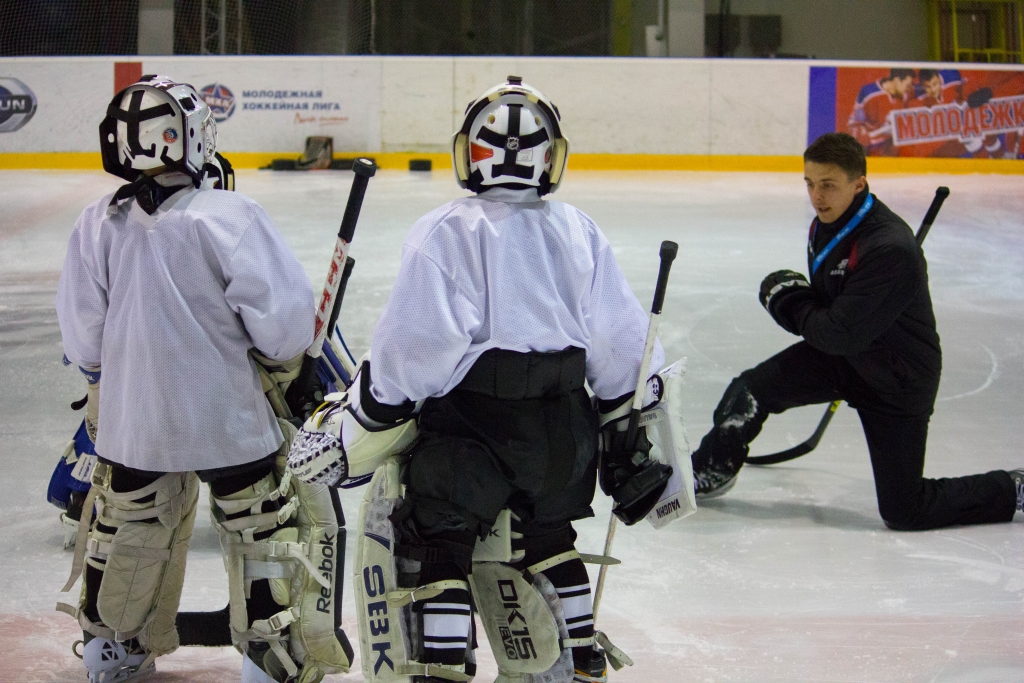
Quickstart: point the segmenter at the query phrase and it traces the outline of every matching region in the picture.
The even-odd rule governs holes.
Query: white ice
[[[874,682],[1024,681],[1024,522],[917,533],[889,532],[878,517],[868,454],[855,412],[842,407],[815,453],[783,466],[744,469],[733,492],[704,506],[696,515],[656,532],[645,523],[619,530],[613,551],[624,563],[611,569],[598,624],[637,664],[610,676],[610,681],[815,681]],[[79,210],[119,184],[102,173],[20,172],[0,172],[0,453],[3,487],[0,512],[0,681],[43,682],[83,681],[84,671],[69,649],[78,632],[72,619],[53,610],[70,566],[55,508],[45,502],[46,484],[57,458],[82,417],[67,406],[85,392],[79,372],[61,366],[61,343],[52,303],[68,236]],[[570,173],[556,198],[579,206],[600,224],[643,305],[649,306],[663,238],[680,243],[662,319],[661,337],[670,358],[689,357],[685,414],[692,443],[706,432],[718,397],[733,376],[796,340],[773,324],[756,301],[762,276],[783,267],[805,269],[805,234],[811,215],[799,174]],[[940,183],[953,191],[925,245],[946,367],[930,434],[926,476],[939,477],[1024,466],[1020,437],[1024,400],[1024,182],[1021,176],[925,176],[872,177],[872,189],[915,227]],[[461,193],[448,173],[381,172],[371,183],[351,254],[358,260],[342,312],[342,330],[356,355],[364,351],[398,266],[401,241],[415,218]],[[262,203],[292,245],[315,283],[322,281],[352,176],[343,172],[282,173],[241,171],[237,188]],[[204,499],[191,550],[182,609],[218,609],[226,603],[226,587],[216,535],[209,525]],[[158,661],[157,681],[236,681],[241,661],[233,650],[184,648]],[[770,419],[753,450],[764,453],[793,445],[810,434],[822,410],[812,406]],[[601,552],[610,505],[599,493],[594,518],[577,523],[581,551]],[[492,680],[496,670],[481,632],[481,680]],[[362,489],[342,494],[351,527]],[[345,596],[345,628],[357,641],[350,591]],[[362,681],[358,670],[329,680]]]

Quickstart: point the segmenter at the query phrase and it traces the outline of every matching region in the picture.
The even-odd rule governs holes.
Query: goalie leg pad
[[[364,679],[370,683],[408,683],[411,676],[424,676],[455,681],[470,681],[466,665],[447,665],[417,661],[423,650],[423,625],[419,608],[428,609],[423,601],[439,597],[447,591],[469,591],[468,582],[461,580],[442,580],[416,586],[424,563],[404,557],[396,557],[396,529],[389,518],[403,502],[399,458],[390,458],[374,474],[360,508],[353,577]],[[472,637],[467,645],[467,664],[472,662]]]
[[[499,669],[499,681],[502,675],[513,681],[521,674],[544,674],[561,660],[559,625],[545,596],[533,583],[527,581],[522,572],[504,563],[482,562],[474,564],[470,579],[477,608]],[[550,678],[551,681],[569,681],[572,676],[570,655],[567,677]],[[551,588],[550,582],[542,580],[547,588]]]
[[[95,478],[97,519],[85,545],[85,560],[89,568],[83,583],[78,617],[83,629],[93,635],[116,641],[135,639],[152,656],[169,653],[178,647],[175,618],[183,584],[187,551],[194,521],[199,482],[193,473],[170,473],[159,476],[142,487],[119,485],[121,480],[132,477],[121,468],[100,465]]]
[[[353,652],[340,626],[341,568],[343,564],[344,536],[340,506],[326,487],[307,487],[294,481],[287,472],[282,454],[268,473],[255,482],[228,494],[222,484],[212,496],[212,511],[220,535],[229,579],[229,618],[233,641],[238,649],[276,680],[319,681],[328,673],[348,672]]]

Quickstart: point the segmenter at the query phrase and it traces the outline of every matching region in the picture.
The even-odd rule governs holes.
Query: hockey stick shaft
[[[805,441],[788,450],[762,456],[749,456],[745,463],[755,465],[768,465],[782,463],[810,453],[816,448],[836,411],[842,402],[837,400],[830,403],[812,435]],[[940,186],[936,191],[934,197],[918,230],[915,235],[917,245],[922,245],[944,202],[951,192],[947,186]]]
[[[327,328],[326,336],[327,340],[331,338],[335,330],[346,288],[354,267],[355,261],[352,257],[346,257],[345,263],[338,289],[332,308],[331,314]]]
[[[369,180],[376,173],[376,164],[367,159],[360,158],[355,160],[353,167],[354,176],[346,207],[337,237],[331,262],[317,309],[313,341],[306,354],[316,359],[321,355],[323,342],[327,335],[330,319],[345,267],[347,255],[350,247]]]
[[[322,401],[323,395],[316,377],[317,360],[323,355],[323,344],[328,335],[336,301],[347,263],[347,255],[352,240],[369,179],[376,173],[376,166],[372,160],[357,158],[353,164],[354,177],[336,241],[324,287],[315,314],[314,338],[312,344],[308,347],[298,376],[286,392],[286,400],[298,410],[297,406],[303,406],[302,412],[308,413]]]
[[[950,194],[949,188],[941,185],[936,191],[934,198],[915,236],[918,245],[922,245],[945,200]]]
[[[639,369],[637,383],[633,397],[626,438],[627,450],[633,450],[635,446],[639,422],[655,343],[672,263],[676,257],[679,245],[671,241],[663,241],[659,250],[660,261],[659,272],[653,300],[644,350]],[[595,623],[609,565],[602,564],[595,589],[593,604],[593,616]],[[617,518],[613,511],[610,518],[603,554],[609,557],[617,526]]]

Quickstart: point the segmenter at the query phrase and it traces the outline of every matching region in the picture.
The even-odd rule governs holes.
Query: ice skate
[[[74,653],[83,660],[89,675],[89,683],[118,683],[122,681],[136,680],[155,672],[155,662],[148,659],[147,653],[140,648],[135,641],[123,643],[99,637],[95,637],[86,642],[80,655],[77,648],[81,641],[75,644]]]
[[[591,650],[591,656],[589,661],[585,663],[577,662],[574,663],[574,672],[573,683],[605,683],[608,681],[607,672],[607,665],[605,655],[603,651],[596,648]]]
[[[694,471],[694,486],[696,498],[701,499],[709,499],[719,497],[727,493],[735,484],[737,480],[737,472],[717,468],[710,465],[707,469]]]
[[[1016,506],[1016,510],[1024,512],[1024,469],[1017,469],[1009,472],[1010,475],[1015,485],[1017,498]]]

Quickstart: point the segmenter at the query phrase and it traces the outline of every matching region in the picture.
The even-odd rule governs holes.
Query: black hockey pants
[[[880,393],[868,385],[842,357],[824,354],[802,341],[741,374],[726,393],[745,385],[757,403],[757,409],[737,440],[735,429],[730,433],[719,426],[718,416],[722,406],[716,412],[716,426],[705,436],[693,457],[695,469],[705,464],[738,469],[746,458],[749,443],[756,437],[768,415],[780,413],[794,407],[845,400],[858,411],[867,442],[873,470],[879,511],[887,526],[895,530],[925,530],[955,525],[1006,522],[1012,519],[1016,506],[1016,492],[1011,478],[1004,470],[955,478],[925,479],[923,475],[928,425],[936,390],[902,396]]]
[[[584,349],[571,348],[559,352],[527,354],[495,349],[482,354],[461,383],[447,395],[426,401],[419,417],[420,439],[410,457],[405,503],[391,516],[400,536],[395,553],[422,560],[420,583],[466,578],[475,539],[490,529],[500,511],[507,507],[519,518],[514,527],[524,537],[513,541],[513,547],[526,551],[520,569],[574,548],[575,535],[570,521],[594,515],[590,506],[596,489],[598,419],[584,386],[586,357]],[[587,571],[577,558],[544,572],[558,590],[580,589],[571,595],[589,594]],[[425,627],[424,661],[463,664],[466,650],[438,646],[444,637]],[[421,609],[437,613],[439,606],[470,605],[467,591],[450,589],[424,602]],[[584,613],[569,624],[571,637],[581,638],[593,635],[593,619]],[[580,663],[589,661],[589,647],[573,648]],[[465,633],[448,634],[450,640],[467,637]]]

